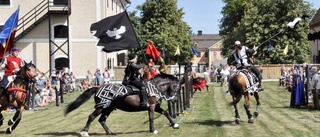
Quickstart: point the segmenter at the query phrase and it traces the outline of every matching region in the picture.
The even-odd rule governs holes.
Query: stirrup
[[[258,91],[264,91],[264,88],[260,86],[259,88],[258,86]]]
[[[147,103],[146,102],[144,103],[140,103],[140,107],[143,108],[148,108],[149,107]]]

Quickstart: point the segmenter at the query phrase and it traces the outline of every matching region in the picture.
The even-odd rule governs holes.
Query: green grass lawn
[[[286,137],[308,137],[319,136],[320,115],[318,110],[313,110],[306,108],[294,109],[289,107],[290,99],[290,93],[284,89],[278,86],[278,82],[264,82],[264,86],[266,90],[260,93],[260,96],[262,105],[259,117],[254,119],[254,124],[249,123],[243,107],[243,98],[238,104],[241,120],[239,125],[235,124],[234,107],[227,104],[232,100],[230,94],[222,94],[228,88],[224,86],[222,87],[218,84],[214,84],[210,85],[211,93],[205,92],[196,92],[189,108],[182,114],[175,119],[180,125],[180,129],[173,129],[169,127],[169,123],[163,115],[156,114],[155,127],[159,132],[156,136],[149,132],[148,115],[147,111],[143,112],[130,113],[117,110],[113,112],[107,120],[107,124],[112,131],[119,137],[127,137],[157,136],[174,137],[178,136],[185,137],[193,136],[202,137],[210,137],[214,136],[221,137]],[[74,92],[64,96],[65,103],[60,104],[60,106],[55,106],[55,102],[43,107],[39,107],[35,110],[24,111],[22,120],[16,129],[9,135],[5,134],[7,120],[13,116],[14,112],[3,112],[5,118],[4,125],[0,127],[0,136],[17,137],[37,137],[58,136],[69,137],[78,136],[85,124],[89,115],[93,111],[94,103],[93,98],[76,110],[72,112],[65,118],[63,112],[66,105],[80,95],[80,92]],[[90,136],[96,137],[105,136],[105,132],[96,119],[92,124],[89,131]],[[255,110],[256,103],[253,97],[251,99],[251,112]],[[162,107],[166,109],[167,105],[163,101]]]

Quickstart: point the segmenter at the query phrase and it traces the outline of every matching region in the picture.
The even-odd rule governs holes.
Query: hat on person
[[[15,47],[14,47],[10,50],[15,51],[20,51],[19,48]]]
[[[234,47],[235,46],[241,45],[241,42],[239,41],[235,41]]]
[[[133,53],[132,53],[128,55],[129,60],[132,60],[136,58],[136,55]]]

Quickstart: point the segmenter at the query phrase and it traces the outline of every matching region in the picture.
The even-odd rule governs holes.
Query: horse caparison
[[[229,90],[233,100],[230,104],[231,105],[233,105],[235,110],[235,120],[236,124],[239,124],[240,120],[240,116],[238,111],[237,104],[241,99],[243,94],[245,99],[244,106],[246,113],[248,117],[248,121],[249,123],[253,123],[253,120],[252,115],[250,111],[250,93],[246,91],[248,87],[247,87],[245,79],[243,75],[239,75],[235,74],[233,75],[231,75],[229,79]],[[259,99],[259,93],[257,92],[253,92],[253,94],[257,102],[256,111],[255,109],[254,116],[257,117],[258,117],[261,105]]]
[[[129,112],[148,111],[149,113],[149,131],[155,133],[155,134],[159,132],[154,128],[154,112],[157,112],[166,116],[169,121],[171,126],[175,129],[179,128],[179,124],[175,123],[169,113],[161,108],[161,100],[164,99],[168,100],[175,101],[175,96],[180,88],[179,84],[179,80],[172,75],[164,74],[159,74],[149,81],[149,82],[156,87],[152,89],[153,95],[148,97],[148,101],[149,107],[147,108],[140,108],[140,99],[138,94],[125,94],[122,96],[108,100],[108,105],[104,107],[99,107],[104,105],[101,102],[101,98],[98,97],[98,92],[106,89],[100,89],[103,87],[120,87],[116,89],[123,90],[118,92],[119,93],[126,89],[131,89],[127,86],[124,86],[119,84],[111,83],[112,84],[107,84],[99,88],[94,87],[83,92],[76,100],[72,102],[66,107],[65,111],[65,115],[66,115],[80,106],[84,103],[93,95],[95,95],[94,98],[96,106],[94,111],[90,115],[88,119],[87,123],[79,135],[84,136],[89,136],[88,132],[90,125],[95,118],[101,114],[99,121],[106,133],[107,134],[113,134],[106,124],[106,120],[111,112],[116,109],[118,109]],[[110,93],[107,91],[103,93]],[[160,100],[156,99],[160,97]]]
[[[7,128],[6,133],[10,134],[18,125],[21,120],[22,114],[24,110],[25,105],[27,98],[27,94],[29,91],[29,83],[34,81],[33,79],[37,76],[37,72],[36,67],[32,62],[28,63],[25,62],[25,65],[18,71],[16,76],[13,81],[10,85],[0,98],[0,102],[1,106],[0,107],[0,127],[1,125],[2,127],[4,118],[1,112],[9,107],[13,107],[16,111],[13,118],[9,119],[8,123],[9,127]],[[0,88],[0,90],[5,90],[2,88]]]

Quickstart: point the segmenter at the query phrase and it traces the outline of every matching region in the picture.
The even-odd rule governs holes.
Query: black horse
[[[9,134],[17,127],[20,122],[22,117],[22,113],[25,109],[25,105],[27,98],[27,92],[29,92],[29,83],[35,81],[34,79],[37,75],[37,71],[36,67],[32,62],[28,63],[25,62],[25,65],[17,72],[16,77],[12,76],[9,79],[13,80],[9,85],[5,92],[4,93],[0,98],[0,126],[2,126],[4,118],[1,112],[9,107],[12,107],[16,109],[16,111],[13,118],[8,120],[8,125],[11,126],[7,128],[6,133]],[[2,88],[0,88],[0,90],[5,90]]]
[[[106,120],[109,115],[113,110],[118,109],[129,112],[133,112],[146,111],[148,110],[149,114],[149,127],[150,131],[157,135],[158,131],[154,127],[154,111],[165,115],[174,129],[178,129],[180,125],[174,122],[174,121],[167,111],[163,110],[160,105],[162,99],[169,100],[174,100],[177,98],[175,96],[180,89],[179,82],[177,78],[172,75],[162,73],[156,76],[147,83],[147,90],[149,95],[148,102],[149,108],[140,108],[140,98],[136,88],[132,86],[124,86],[120,84],[107,84],[100,87],[94,87],[85,91],[74,101],[67,106],[65,110],[65,115],[72,111],[76,109],[84,103],[93,95],[95,100],[95,109],[88,119],[87,123],[84,128],[81,132],[81,136],[89,136],[88,133],[89,127],[91,123],[95,118],[101,114],[99,121],[102,126],[107,134],[113,134],[106,124]]]

